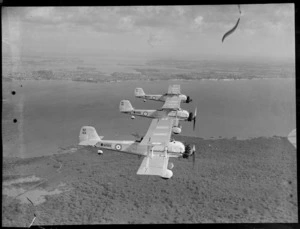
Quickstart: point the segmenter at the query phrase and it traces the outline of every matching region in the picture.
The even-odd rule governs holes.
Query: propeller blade
[[[194,144],[192,149],[194,153],[196,150],[195,145]]]
[[[193,118],[193,131],[195,131],[196,119],[197,112],[197,108],[196,106],[195,111]]]
[[[195,165],[196,155],[196,149],[194,144],[192,149],[193,153],[193,169]]]
[[[193,113],[191,111],[189,114],[188,121],[192,121],[193,117]]]
[[[193,169],[195,165],[195,159],[196,161],[195,156],[195,151],[193,154]]]

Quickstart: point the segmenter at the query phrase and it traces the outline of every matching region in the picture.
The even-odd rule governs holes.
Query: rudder
[[[145,94],[142,88],[136,88],[135,91],[135,95],[136,97],[140,97],[145,96]]]
[[[99,137],[95,128],[91,126],[83,126],[80,131],[79,140],[80,143],[78,144],[85,142],[84,145],[91,145],[95,144],[103,138],[103,136]]]
[[[119,108],[120,112],[129,112],[133,111],[133,108],[129,100],[122,100],[120,103],[120,104]]]

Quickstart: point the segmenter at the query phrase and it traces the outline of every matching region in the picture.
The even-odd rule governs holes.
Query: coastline
[[[93,80],[95,81],[87,80],[82,80],[62,79],[34,79],[30,78],[18,79],[11,79],[11,81],[3,81],[3,83],[10,83],[26,81],[39,81],[43,82],[56,81],[60,81],[69,82],[67,81],[82,83],[118,83],[122,82],[141,81],[151,82],[164,81],[173,81],[177,82],[178,81],[182,82],[201,81],[228,81],[249,80],[274,80],[278,79],[280,80],[285,79],[289,80],[292,79],[296,79],[293,77],[273,77],[275,78],[267,77],[255,77],[253,78],[234,78],[236,79],[228,78],[221,78],[223,79],[217,78],[208,78],[210,79],[205,78],[201,78],[183,79],[175,79],[177,78],[171,79],[173,78],[167,79],[146,79],[144,78],[138,79],[108,80],[103,81],[99,80]]]

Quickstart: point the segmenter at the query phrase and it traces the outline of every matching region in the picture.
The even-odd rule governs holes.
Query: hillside
[[[12,158],[4,158],[3,173],[3,183],[2,226],[28,226],[33,218],[33,212],[38,215],[33,225],[95,224],[160,223],[232,223],[297,222],[296,151],[286,138],[279,137],[267,138],[258,138],[246,140],[225,139],[209,140],[188,137],[176,136],[177,140],[196,145],[197,151],[196,163],[193,169],[192,159],[170,159],[174,164],[173,172],[174,176],[168,180],[164,180],[156,176],[137,176],[136,172],[142,159],[136,156],[105,150],[103,156],[98,156],[93,148],[79,148],[72,146],[67,149],[63,149],[55,155],[24,159]],[[28,201],[26,197],[33,201],[35,206]]]

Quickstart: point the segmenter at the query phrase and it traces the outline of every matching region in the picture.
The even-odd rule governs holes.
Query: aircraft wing
[[[180,89],[180,85],[170,85],[168,88],[168,94],[171,94],[176,95],[181,94]]]
[[[170,140],[172,129],[175,119],[170,117],[163,117],[165,118],[157,119],[153,119],[147,132],[140,144],[143,145],[153,145],[164,144],[168,144]]]
[[[174,119],[169,117],[158,119],[153,119],[147,132],[140,144],[148,146],[148,150],[147,155],[143,160],[136,174],[143,175],[154,175],[163,176],[166,174],[169,157],[165,148],[170,141],[170,140]]]
[[[166,172],[169,158],[168,156],[164,157],[158,154],[154,154],[153,152],[153,156],[149,155],[144,158],[140,167],[139,168],[137,172],[138,175],[153,175],[164,176],[164,175]]]
[[[181,98],[180,100],[179,96],[175,95],[176,96],[168,97],[167,97],[163,106],[162,105],[162,109],[178,110],[180,108]]]

